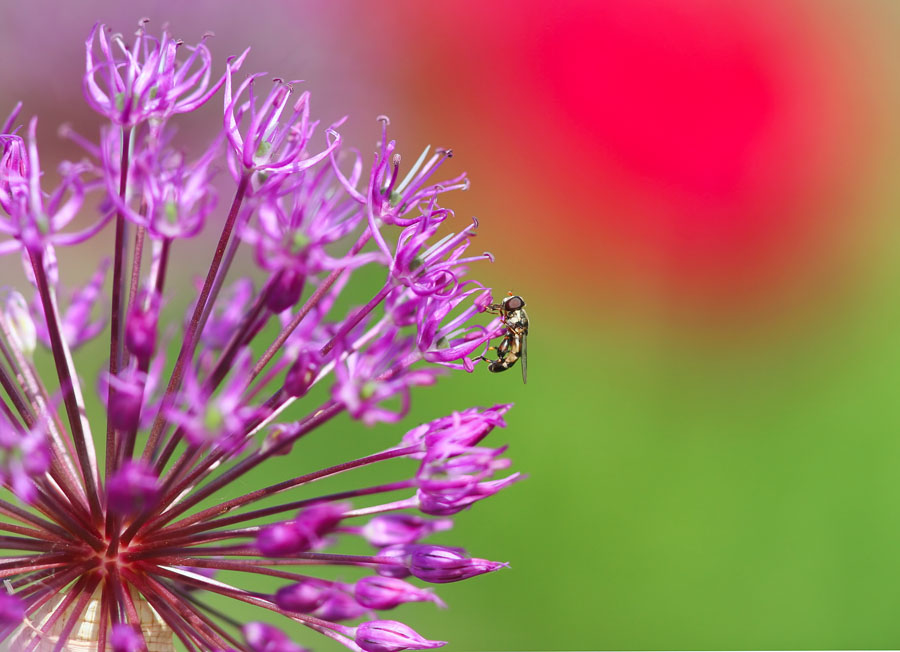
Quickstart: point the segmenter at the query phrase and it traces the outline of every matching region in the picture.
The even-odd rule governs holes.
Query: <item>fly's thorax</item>
[[[517,309],[506,314],[505,323],[508,329],[512,330],[519,334],[527,334],[528,330],[528,318],[524,309]]]

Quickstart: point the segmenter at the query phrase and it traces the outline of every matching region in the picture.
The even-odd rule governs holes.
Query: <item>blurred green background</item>
[[[82,42],[95,19],[127,33],[144,14],[190,41],[210,28],[218,34],[211,44],[220,72],[226,55],[254,46],[245,68],[308,81],[314,113],[326,123],[349,112],[346,140],[365,152],[377,135],[374,116],[386,112],[404,155],[414,157],[425,143],[455,147],[454,171],[468,170],[473,188],[447,201],[461,221],[477,214],[482,225],[474,248],[492,250],[498,262],[472,273],[501,294],[510,289],[526,297],[531,321],[528,386],[512,374],[455,374],[415,394],[413,412],[403,426],[364,429],[340,420],[281,461],[285,476],[388,445],[416,423],[470,406],[514,401],[507,430],[493,433],[528,479],[457,518],[456,528],[438,539],[482,557],[511,562],[509,570],[438,589],[450,610],[414,604],[396,615],[429,638],[449,640],[454,650],[643,649],[864,649],[900,647],[900,473],[900,199],[897,116],[900,105],[900,5],[890,1],[675,1],[431,3],[272,2],[252,8],[240,2],[96,1],[64,5],[43,1],[0,5],[0,115],[21,98],[27,115],[39,114],[42,152],[53,146],[55,125],[67,121],[89,134],[96,124],[80,97]],[[2,260],[2,279],[23,283],[17,261]],[[199,138],[215,132],[215,117],[186,131]],[[181,250],[184,274],[194,251],[208,251],[208,242]],[[93,261],[61,258],[83,276]],[[317,636],[297,639],[317,649],[331,649]],[[59,157],[78,155],[60,143]]]

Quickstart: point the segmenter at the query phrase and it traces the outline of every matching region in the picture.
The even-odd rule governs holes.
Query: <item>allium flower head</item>
[[[239,622],[208,604],[210,593],[281,616],[358,651],[395,652],[443,646],[380,614],[412,602],[444,603],[425,583],[442,584],[493,572],[507,564],[470,556],[463,548],[432,545],[428,536],[452,528],[452,516],[517,481],[503,447],[486,447],[481,443],[503,421],[509,405],[464,409],[397,433],[397,445],[322,468],[309,467],[299,441],[338,417],[356,421],[360,437],[371,424],[400,422],[409,414],[413,387],[433,385],[447,369],[472,371],[482,358],[474,352],[505,332],[500,320],[483,318],[492,291],[468,276],[469,267],[492,256],[467,252],[478,221],[458,220],[443,204],[447,192],[468,186],[464,175],[440,181],[450,150],[427,150],[407,167],[382,117],[380,140],[372,160],[343,148],[338,119],[323,131],[310,114],[310,93],[278,78],[262,92],[260,73],[237,79],[246,53],[226,61],[222,79],[212,82],[213,58],[203,39],[196,46],[148,34],[144,20],[131,43],[97,24],[86,41],[85,99],[109,121],[94,138],[61,130],[87,152],[85,162],[60,165],[60,185],[50,192],[43,188],[34,117],[21,137],[17,104],[0,131],[0,252],[21,255],[26,271],[19,289],[0,290],[0,442],[0,547],[13,551],[0,562],[0,649],[36,651],[170,651],[175,637],[190,651],[297,652],[307,649],[282,627],[257,621]],[[205,103],[224,85],[222,132],[198,155],[184,151],[168,121]],[[113,250],[81,288],[74,288],[55,258],[54,247],[89,242],[109,221],[116,225]],[[76,349],[108,330],[108,359],[96,384],[106,413],[88,415]],[[219,240],[195,283],[172,277],[171,260],[181,254],[180,241],[215,223]],[[407,460],[405,472],[378,485],[356,483],[337,493],[316,494],[311,483],[392,460]],[[344,290],[366,273],[382,282],[372,296],[348,309]],[[255,486],[248,473],[285,455],[292,473]],[[214,170],[228,167],[230,201],[217,214]],[[231,262],[244,249],[256,263],[255,278],[237,276]],[[38,357],[52,358],[53,378],[38,373]],[[258,590],[260,577],[275,581],[269,593]],[[171,311],[184,303],[190,306],[183,318]],[[87,228],[70,229],[77,216]],[[358,554],[341,552],[347,542]]]
[[[182,41],[173,39],[165,32],[158,38],[146,33],[145,29],[148,22],[145,18],[140,24],[130,48],[122,34],[109,34],[105,25],[96,23],[86,41],[86,73],[83,79],[84,95],[90,106],[119,126],[133,126],[149,120],[153,124],[178,113],[187,113],[200,107],[214,95],[224,81],[224,77],[210,87],[212,57],[204,41],[212,34],[206,34],[195,46],[185,46]],[[186,48],[189,52],[183,60],[179,60],[179,50]],[[246,53],[229,64],[236,69]]]

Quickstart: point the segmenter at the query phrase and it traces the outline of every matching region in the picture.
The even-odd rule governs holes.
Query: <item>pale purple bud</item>
[[[411,628],[397,621],[385,620],[377,620],[363,623],[356,628],[355,642],[366,652],[400,652],[404,650],[434,649],[446,645],[445,641],[434,641],[425,639]]]
[[[107,407],[107,411],[112,427],[119,430],[130,430],[137,427],[143,404],[145,386],[147,382],[147,375],[139,371],[133,367],[129,367],[115,376],[106,375],[101,378],[113,388],[111,393],[106,389],[101,389],[100,393],[105,399],[108,395],[111,400]]]
[[[306,394],[317,374],[320,367],[320,357],[317,351],[302,351],[298,355],[295,361],[286,374],[284,384],[284,390],[289,396],[296,397],[300,397]]]
[[[305,283],[305,275],[291,269],[285,269],[274,277],[274,282],[269,286],[266,298],[266,306],[274,313],[280,313],[294,305],[300,299]]]
[[[448,519],[432,520],[427,520],[415,515],[405,514],[390,514],[375,516],[362,528],[362,534],[371,545],[378,547],[383,547],[398,544],[412,544],[434,532],[447,530],[452,527],[452,521]]]
[[[261,554],[267,557],[276,557],[285,556],[310,549],[310,542],[308,537],[299,531],[295,524],[291,522],[284,522],[269,525],[264,527],[257,536],[256,542]]]
[[[508,564],[476,558],[469,558],[461,549],[438,546],[421,545],[415,547],[412,551],[409,569],[414,576],[425,581],[436,583],[454,582],[497,570],[502,567],[508,566]]]
[[[139,461],[127,461],[109,479],[107,489],[110,510],[118,514],[136,514],[155,502],[159,495],[159,480],[156,474],[145,462]]]
[[[264,527],[257,536],[256,544],[264,556],[274,557],[288,555],[312,549],[321,544],[325,535],[335,528],[348,508],[348,504],[338,503],[325,503],[311,506],[300,512],[293,522],[277,523]]]
[[[307,538],[310,547],[317,547],[324,541],[324,537],[335,529],[342,519],[344,514],[351,509],[351,505],[347,503],[321,503],[310,506],[299,512],[294,521],[294,526]]]
[[[145,652],[146,648],[143,636],[130,625],[125,623],[116,623],[112,628],[109,641],[112,648],[113,652]]]
[[[331,587],[326,583],[310,579],[279,588],[275,595],[275,602],[280,608],[290,611],[302,613],[310,613],[319,607],[327,597]]]
[[[248,645],[253,652],[305,652],[305,648],[291,641],[284,632],[268,624],[257,622],[251,622],[242,627],[242,632]]]
[[[397,544],[387,546],[378,551],[376,558],[385,562],[380,564],[376,567],[376,571],[379,575],[397,578],[404,578],[410,576],[411,573],[408,567],[411,556],[411,546],[404,544]]]
[[[356,619],[368,613],[370,617],[375,615],[370,613],[368,609],[359,604],[352,596],[337,590],[332,590],[327,595],[325,601],[311,614],[315,617],[332,622]]]
[[[146,363],[152,356],[156,348],[157,326],[159,314],[159,297],[154,293],[146,303],[140,298],[133,302],[126,319],[125,336],[125,343],[128,350],[140,361]]]
[[[370,576],[361,579],[355,584],[354,595],[359,604],[370,609],[383,610],[391,609],[406,602],[414,602],[431,601],[443,607],[444,603],[435,595],[427,590],[419,588],[403,580],[391,577],[375,576]]]
[[[283,445],[284,439],[289,439],[291,435],[291,430],[281,427],[274,427],[266,435],[261,449],[268,454],[275,456],[284,456],[290,454],[293,448],[293,443]]]

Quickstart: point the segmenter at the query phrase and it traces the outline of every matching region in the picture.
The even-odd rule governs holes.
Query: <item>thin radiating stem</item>
[[[123,344],[123,305],[126,246],[126,224],[123,210],[119,208],[116,212],[116,220],[110,316],[109,374],[111,378],[116,376],[121,368]],[[127,182],[130,160],[130,144],[133,128],[129,127],[122,132],[119,197],[122,204],[126,201]],[[109,418],[107,418],[106,435],[106,467],[105,472],[107,477],[114,471],[116,459],[116,433]],[[114,406],[115,394],[114,385],[110,382],[107,394],[107,406]]]
[[[95,518],[101,514],[98,492],[96,461],[93,455],[93,442],[83,405],[83,400],[69,350],[62,337],[58,320],[56,306],[51,293],[44,269],[42,252],[29,252],[45,316],[47,328],[51,342],[51,347],[78,460],[87,491],[87,498],[91,511]]]
[[[251,174],[245,170],[241,178],[230,210],[221,234],[206,278],[188,324],[183,343],[150,434],[144,455],[144,460],[149,463],[156,454],[162,433],[168,422],[166,412],[172,405],[182,380],[185,365],[192,358],[199,334],[198,326],[200,317],[208,299],[228,243],[232,234],[238,213],[247,191]]]

